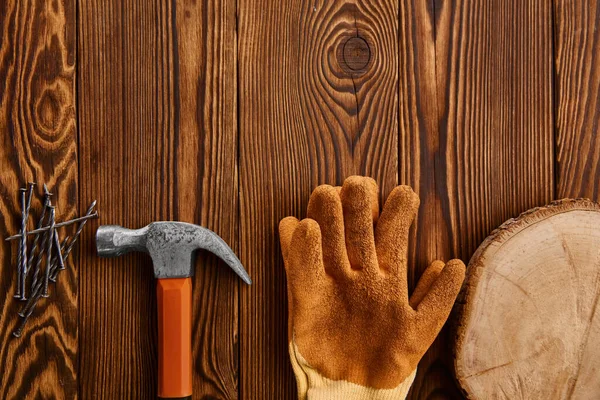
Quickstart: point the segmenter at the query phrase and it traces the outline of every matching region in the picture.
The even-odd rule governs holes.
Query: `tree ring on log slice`
[[[600,205],[585,199],[570,200],[566,199],[524,213],[517,218],[509,220],[493,232],[480,246],[470,261],[465,282],[455,310],[454,327],[456,338],[454,350],[456,378],[469,399],[600,399]]]

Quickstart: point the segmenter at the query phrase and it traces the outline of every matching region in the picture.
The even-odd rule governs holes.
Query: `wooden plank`
[[[241,258],[255,283],[241,292],[241,368],[240,397],[245,399],[296,398],[296,391],[287,351],[287,315],[285,275],[278,242],[277,227],[280,218],[290,215],[304,218],[310,193],[319,183],[340,184],[350,174],[368,175],[377,178],[384,198],[397,183],[397,3],[390,1],[294,1],[274,3],[256,0],[239,1],[240,184],[241,234]]]
[[[235,2],[80,2],[79,49],[82,61],[79,75],[81,131],[81,173],[83,198],[98,196],[103,224],[114,223],[130,227],[141,227],[155,220],[179,220],[201,224],[215,231],[233,246],[237,233],[236,116],[235,67]],[[91,235],[86,238],[89,246],[81,263],[81,370],[80,391],[83,398],[155,398],[157,353],[155,287],[149,258],[140,254],[124,256],[114,260],[101,260],[95,257]],[[194,280],[193,350],[194,354],[194,395],[233,399],[237,393],[237,278],[212,256],[200,256]]]
[[[554,56],[556,76],[556,185],[556,198],[572,197],[586,197],[596,201],[600,201],[600,138],[598,134],[600,114],[600,4],[597,0],[589,1],[575,0],[566,2],[562,1],[554,1],[554,42],[555,52]]]
[[[400,7],[401,34],[400,91],[400,181],[417,187],[422,202],[411,254],[415,266],[413,281],[432,259],[458,257],[467,261],[481,241],[503,221],[535,206],[541,206],[553,198],[552,44],[548,39],[552,33],[550,4],[528,1],[511,4],[501,1],[484,2],[475,0],[456,3],[432,1],[431,5],[405,0]],[[434,396],[459,397],[452,373],[447,329],[440,336],[420,364],[418,374],[409,397],[414,399]]]
[[[216,232],[237,252],[238,238],[237,113],[237,84],[236,5],[234,0],[196,2],[178,1],[176,13],[177,45],[179,79],[179,146],[177,182],[179,220],[193,221]],[[212,255],[201,253],[198,258],[193,289],[194,313],[193,322],[194,398],[238,398],[239,331],[239,278],[222,262]]]
[[[166,68],[173,63],[171,49],[173,41],[169,17],[153,3],[148,3],[145,8],[133,7],[132,2],[79,2],[78,45],[81,66],[78,73],[81,165],[80,170],[82,197],[98,197],[102,224],[119,224],[133,228],[141,227],[155,219],[175,218],[173,178],[174,152],[174,79]],[[115,398],[152,398],[156,396],[156,298],[149,259],[139,254],[123,256],[113,260],[101,260],[95,255],[93,234],[89,233],[85,238],[88,246],[82,253],[80,264],[80,394],[82,398],[110,399]]]
[[[0,48],[0,189],[0,236],[5,237],[16,232],[20,224],[20,208],[17,191],[28,181],[45,182],[54,193],[53,202],[57,207],[57,219],[62,220],[75,216],[78,199],[76,110],[75,99],[75,3],[69,0],[24,2],[8,0],[0,3],[0,30],[2,37]],[[77,273],[70,259],[68,269],[58,278],[58,289],[50,288],[50,298],[40,300],[21,337],[17,339],[11,335],[20,321],[16,314],[23,304],[13,300],[16,278],[15,268],[17,243],[1,241],[0,248],[0,290],[1,295],[0,327],[0,362],[3,371],[0,377],[0,398],[7,399],[31,398],[35,396],[47,398],[77,398],[78,333],[77,320]],[[40,209],[40,201],[32,202],[32,215],[37,215]]]

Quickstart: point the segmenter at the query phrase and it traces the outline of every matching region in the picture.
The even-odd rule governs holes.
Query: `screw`
[[[55,232],[55,207],[51,206],[49,207],[50,213],[50,220],[49,229],[47,233],[47,237],[46,246],[47,244],[46,253],[46,263],[45,276],[42,297],[48,297],[48,286],[50,274],[50,270],[52,262],[52,254],[53,236]]]

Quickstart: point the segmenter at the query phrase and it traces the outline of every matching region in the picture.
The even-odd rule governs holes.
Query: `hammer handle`
[[[174,278],[170,279],[158,279],[157,284],[159,357],[158,376],[158,395],[160,399],[191,399],[192,391],[192,358],[191,335],[192,305],[192,285],[191,278]]]

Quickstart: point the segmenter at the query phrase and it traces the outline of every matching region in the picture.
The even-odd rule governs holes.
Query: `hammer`
[[[159,351],[158,364],[158,397],[164,399],[191,399],[192,391],[192,366],[191,327],[192,311],[191,292],[195,250],[199,249],[208,250],[221,258],[246,284],[251,284],[251,280],[241,263],[232,250],[218,235],[210,230],[197,225],[181,222],[154,222],[140,229],[132,230],[114,225],[99,226],[96,235],[97,254],[103,257],[116,257],[131,251],[141,251],[149,254],[153,262],[154,275],[157,279],[158,324]]]

